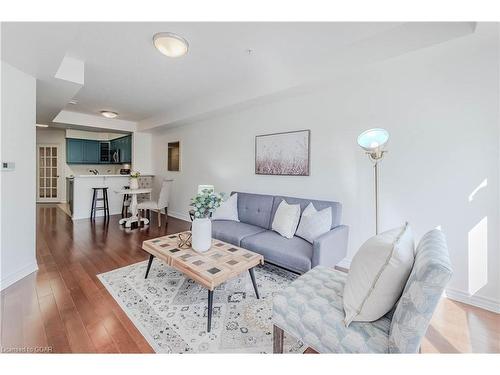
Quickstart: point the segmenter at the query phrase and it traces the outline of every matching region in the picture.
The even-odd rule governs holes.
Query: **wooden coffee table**
[[[250,251],[219,240],[212,240],[212,247],[207,251],[203,253],[197,252],[190,248],[186,249],[182,249],[178,247],[179,240],[178,233],[149,240],[143,242],[142,248],[150,254],[149,260],[145,276],[146,279],[149,272],[154,258],[157,257],[172,267],[176,269],[195,281],[208,290],[208,314],[207,332],[211,331],[211,325],[213,302],[213,293],[215,288],[226,281],[248,270],[250,274],[257,300],[259,296],[253,268],[260,264],[264,264],[264,259],[262,255]]]

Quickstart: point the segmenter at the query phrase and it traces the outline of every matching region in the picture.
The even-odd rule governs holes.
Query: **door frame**
[[[61,175],[61,149],[60,144],[56,143],[41,143],[36,145],[36,203],[60,203],[61,201],[62,176]],[[41,147],[52,147],[57,149],[57,188],[57,198],[40,198],[39,194],[40,192],[40,181],[39,156],[39,151]]]

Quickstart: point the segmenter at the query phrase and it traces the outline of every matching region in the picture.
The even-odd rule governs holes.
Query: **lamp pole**
[[[383,157],[385,153],[384,147],[389,139],[389,134],[385,129],[379,128],[374,128],[365,131],[359,135],[357,141],[359,146],[364,149],[372,162],[374,167],[374,181],[375,203],[375,231],[377,235],[379,232],[379,200],[378,193],[379,189],[378,172],[378,163]]]
[[[375,160],[374,165],[374,172],[375,192],[375,227],[376,233],[378,236],[379,232],[379,224],[378,205],[379,207],[378,198],[378,162],[379,161]]]
[[[376,234],[379,234],[379,183],[378,166],[379,162],[387,151],[378,150],[377,152],[367,152],[371,161],[373,162],[374,166],[374,182],[375,204],[375,230]]]

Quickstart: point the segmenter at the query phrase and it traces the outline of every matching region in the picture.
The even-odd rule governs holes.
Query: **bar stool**
[[[96,211],[100,210],[104,210],[104,215],[106,219],[109,219],[109,208],[107,191],[108,187],[93,187],[93,196],[92,201],[91,216],[90,214],[91,220],[94,220]],[[97,206],[97,201],[103,201],[104,206]],[[98,196],[99,191],[102,191],[102,196],[100,199]]]
[[[129,194],[124,194],[122,206],[122,210],[121,212],[122,218],[126,218],[128,215],[127,216],[128,210],[129,205],[130,207],[130,202],[131,198]],[[128,185],[123,187],[125,189],[130,189],[130,185],[129,187]]]

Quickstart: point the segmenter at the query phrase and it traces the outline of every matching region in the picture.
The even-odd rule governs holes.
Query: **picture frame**
[[[260,135],[255,137],[255,174],[262,175],[301,176],[310,176],[310,129],[301,130]]]

